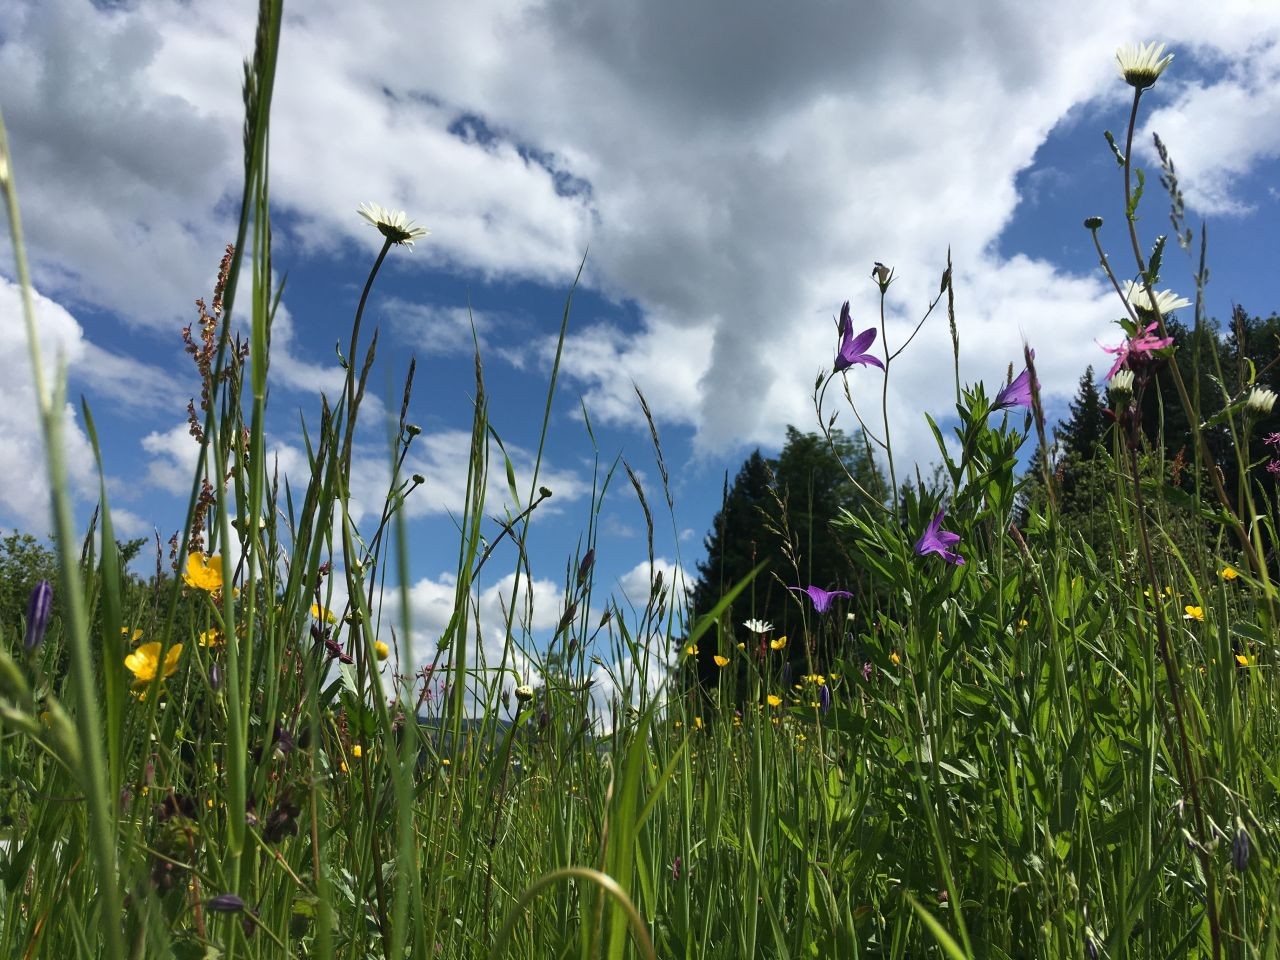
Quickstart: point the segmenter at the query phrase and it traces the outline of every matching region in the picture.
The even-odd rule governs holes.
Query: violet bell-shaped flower
[[[825,614],[835,597],[852,597],[852,592],[841,590],[828,591],[816,586],[811,585],[806,588],[795,586],[787,589],[808,595],[811,600],[816,613]]]
[[[1009,408],[1015,406],[1022,406],[1028,408],[1032,407],[1031,370],[1027,368],[997,393],[991,408],[992,412]],[[1036,353],[1032,349],[1029,354],[1033,360]]]
[[[28,651],[35,650],[43,641],[48,625],[52,609],[53,589],[50,581],[41,579],[31,592],[28,604],[24,640],[24,649]]]
[[[934,553],[953,565],[964,565],[965,559],[952,549],[960,540],[959,534],[940,529],[946,510],[940,509],[925,530],[915,545],[914,550],[918,556]]]
[[[874,355],[866,352],[875,339],[876,331],[874,327],[868,328],[855,337],[852,332],[852,323],[849,304],[847,300],[842,307],[839,324],[841,342],[837,356],[833,366],[835,372],[841,372],[856,364],[871,365],[884,369],[883,363]]]

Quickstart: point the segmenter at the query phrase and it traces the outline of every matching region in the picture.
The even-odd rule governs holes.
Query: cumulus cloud
[[[29,530],[44,531],[49,523],[49,495],[43,437],[39,419],[19,287],[0,276],[0,352],[0,365],[7,373],[0,381],[0,464],[0,518]],[[47,390],[51,388],[63,364],[72,387],[86,388],[127,413],[175,404],[181,390],[168,372],[99,346],[85,338],[83,327],[65,307],[36,291],[33,298]],[[63,413],[63,460],[73,498],[96,498],[96,474],[91,447],[80,421],[78,407],[68,402]],[[125,532],[136,533],[141,527],[122,514]]]
[[[1241,208],[1231,184],[1277,148],[1265,118],[1273,112],[1280,13],[1247,0],[1168,10],[1153,0],[1121,9],[1097,0],[1056,8],[993,0],[974,5],[896,5],[868,18],[856,7],[804,6],[782,16],[765,0],[738,3],[733,14],[672,0],[478,2],[450,9],[357,5],[317,0],[286,23],[276,92],[272,147],[273,198],[284,213],[277,238],[289,256],[377,247],[379,237],[351,212],[365,198],[405,209],[434,234],[392,263],[397,272],[446,269],[477,278],[564,283],[590,245],[585,281],[608,297],[637,306],[638,329],[593,320],[573,334],[565,368],[604,420],[639,422],[629,382],[641,384],[660,419],[691,426],[703,452],[776,439],[783,422],[805,422],[813,373],[831,361],[831,314],[849,297],[863,316],[876,312],[864,279],[873,259],[893,263],[916,293],[890,317],[890,338],[900,343],[951,245],[959,283],[992,296],[969,301],[967,322],[1010,341],[1024,318],[993,306],[1014,305],[1029,271],[1049,304],[1084,334],[1097,327],[1100,288],[1043,263],[1004,259],[994,245],[1018,204],[1016,181],[1052,128],[1081,102],[1124,100],[1112,58],[1115,47],[1159,21],[1165,41],[1190,51],[1160,83],[1177,94],[1150,123],[1165,133],[1187,178],[1188,196],[1209,211]],[[11,3],[1,15],[0,76],[20,171],[28,170],[33,249],[48,280],[139,322],[159,323],[204,288],[229,233],[226,200],[238,194],[239,68],[254,31],[249,9],[167,1],[106,10],[79,0]],[[947,405],[943,336],[903,363],[900,396],[912,410]],[[1060,362],[1042,375],[1047,391],[1068,393],[1094,348],[1087,337],[1055,344]],[[1179,89],[1176,68],[1192,59],[1228,65],[1222,75]],[[426,308],[458,328],[454,306]],[[77,210],[77,230],[61,229],[67,209]]]
[[[1138,144],[1146,163],[1156,164],[1151,133],[1159,133],[1173,157],[1187,203],[1203,215],[1225,214],[1240,215],[1252,212],[1253,206],[1240,195],[1239,184],[1259,162],[1280,157],[1280,130],[1274,119],[1280,112],[1280,45],[1273,25],[1270,42],[1259,41],[1244,56],[1227,62],[1224,76],[1212,83],[1198,82],[1179,84],[1173,100],[1153,111],[1143,125]]]

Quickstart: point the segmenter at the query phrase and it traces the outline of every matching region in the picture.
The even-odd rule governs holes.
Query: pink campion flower
[[[960,535],[953,532],[942,530],[941,526],[946,510],[940,509],[934,518],[928,525],[914,547],[914,552],[921,557],[934,552],[952,565],[964,565],[965,559],[952,548],[960,541]]]
[[[1127,338],[1122,344],[1112,347],[1102,346],[1102,350],[1116,355],[1116,360],[1103,379],[1110,380],[1120,369],[1130,367],[1132,359],[1147,360],[1152,352],[1173,345],[1173,337],[1160,337],[1152,335],[1159,325],[1152,321],[1139,336]]]
[[[876,331],[873,326],[854,337],[849,303],[847,300],[842,307],[839,324],[841,342],[836,360],[833,366],[835,372],[841,372],[856,364],[876,366],[883,370],[883,363],[875,356],[866,352],[875,339]]]

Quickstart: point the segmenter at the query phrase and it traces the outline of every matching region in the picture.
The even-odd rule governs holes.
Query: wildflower
[[[1277,394],[1273,390],[1255,386],[1250,392],[1246,400],[1246,409],[1253,413],[1264,416],[1271,413],[1277,399]]]
[[[717,667],[723,668],[728,665],[730,661],[729,658],[719,655],[714,655],[713,660]]]
[[[221,631],[215,627],[200,633],[199,638],[199,645],[202,647],[217,647],[222,645],[224,639]]]
[[[901,657],[896,650],[891,651],[889,658],[890,662],[895,666],[900,665],[901,661]]]
[[[872,276],[876,281],[882,293],[886,291],[893,279],[893,269],[876,260],[873,267]]]
[[[830,688],[824,684],[820,688],[818,694],[818,701],[820,710],[825,714],[830,710],[831,704],[831,697]]]
[[[591,548],[582,556],[578,567],[576,577],[578,586],[582,586],[586,581],[593,566],[595,553],[594,548]]]
[[[207,557],[199,553],[190,553],[187,559],[183,580],[190,587],[212,593],[222,590],[223,582],[221,568],[221,558],[218,554]]]
[[[1160,337],[1153,335],[1159,324],[1152,321],[1138,336],[1127,338],[1123,343],[1113,347],[1102,346],[1103,351],[1117,355],[1116,359],[1105,378],[1111,380],[1118,371],[1129,366],[1135,360],[1139,361],[1150,360],[1153,352],[1173,345],[1173,337]]]
[[[394,212],[375,203],[362,203],[357,211],[364,218],[392,243],[413,247],[414,240],[428,236],[430,231],[425,228],[416,226],[408,219],[403,211]]]
[[[818,587],[811,585],[807,588],[795,587],[788,587],[790,590],[807,594],[811,600],[816,613],[823,614],[828,610],[834,598],[839,597],[852,597],[852,592],[841,590],[828,591]]]
[[[824,675],[820,674],[809,674],[805,679],[811,684],[820,686],[826,684],[826,679]]]
[[[991,408],[992,412],[1015,406],[1032,407],[1032,394],[1029,369],[1024,369],[1019,375],[997,393],[995,400]],[[1034,351],[1030,351],[1030,355],[1034,359]]]
[[[390,647],[383,641],[379,640],[374,642],[374,648],[376,659],[381,662],[386,660],[390,654]]]
[[[1234,568],[1227,564],[1220,572],[1221,578],[1225,581],[1234,581],[1239,577],[1239,573]]]
[[[873,664],[869,661],[865,661],[861,671],[865,682],[866,681],[870,681],[873,671]]]
[[[353,757],[358,759],[362,757],[362,746],[359,744],[354,744],[351,751]]]
[[[145,689],[155,678],[158,671],[164,679],[170,676],[176,671],[183,648],[183,644],[175,644],[169,648],[162,666],[160,662],[161,643],[153,641],[142,645],[124,658],[124,666],[134,674],[133,690]]]
[[[332,612],[317,603],[313,603],[310,607],[310,614],[313,619],[320,620],[331,624],[336,623],[337,618]]]
[[[1128,44],[1118,49],[1116,55],[1119,71],[1125,82],[1140,91],[1151,87],[1173,59],[1173,54],[1164,55],[1165,44],[1152,43],[1139,45]]]
[[[1235,654],[1235,660],[1238,666],[1242,668],[1247,668],[1256,665],[1256,658],[1252,656],[1243,654]]]
[[[1202,623],[1204,619],[1203,607],[1196,605],[1184,605],[1184,619],[1197,621]]]
[[[698,653],[698,648],[696,644],[691,644],[686,647],[686,654],[690,656],[696,656]]]
[[[964,558],[952,549],[960,540],[960,536],[953,532],[942,530],[941,526],[946,510],[940,509],[934,518],[928,525],[914,547],[915,553],[921,557],[934,552],[953,565],[964,565]]]
[[[1238,828],[1232,844],[1232,864],[1238,872],[1244,872],[1247,868],[1251,852],[1250,838],[1241,821],[1237,819]]]
[[[703,727],[703,720],[701,716],[696,716],[694,719],[694,724],[697,729],[701,730]]]
[[[141,639],[144,632],[140,629],[131,629],[128,627],[121,627],[122,640],[127,644],[137,644]]]
[[[866,352],[875,339],[876,331],[873,326],[854,337],[852,330],[852,323],[848,300],[842,306],[839,327],[841,342],[837,357],[833,365],[835,372],[841,372],[856,364],[877,366],[883,370],[883,363],[875,356]]]
[[[762,634],[773,630],[773,623],[753,618],[743,622],[743,626],[750,631],[757,634]]]
[[[206,901],[205,906],[208,911],[215,913],[240,913],[244,908],[244,902],[240,897],[233,894],[222,894]]]
[[[1111,394],[1114,406],[1121,408],[1126,408],[1134,391],[1134,373],[1130,370],[1122,369],[1115,372],[1108,383],[1107,391]]]
[[[783,635],[769,642],[770,648],[775,651],[784,649],[788,643],[788,639],[786,635]]]
[[[521,703],[528,703],[534,698],[534,691],[531,685],[525,684],[516,687],[515,694],[517,701]]]
[[[53,590],[50,581],[42,579],[36,584],[31,593],[28,604],[24,637],[24,649],[29,651],[37,649],[43,641],[47,629],[52,607]]]
[[[1263,439],[1263,443],[1273,447],[1280,451],[1280,432],[1273,432]]]
[[[1152,315],[1151,302],[1153,298],[1159,314],[1166,315],[1174,310],[1189,306],[1191,302],[1170,290],[1156,291],[1149,291],[1145,285],[1127,281],[1124,291],[1124,298],[1129,305],[1141,314]]]
[[[782,698],[774,694],[769,694],[766,699],[770,707],[779,707],[782,703]]]
[[[1089,230],[1094,231],[1100,229],[1103,224],[1103,218],[1099,216],[1091,216],[1086,218],[1083,222],[1084,227]]]
[[[680,871],[682,860],[680,856],[676,856],[672,865],[672,874],[673,880],[680,880]]]

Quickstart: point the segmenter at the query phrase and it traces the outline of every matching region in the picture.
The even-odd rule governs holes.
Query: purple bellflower
[[[946,510],[940,509],[915,545],[914,550],[917,555],[922,556],[931,553],[936,553],[948,562],[957,565],[964,565],[964,558],[952,549],[960,540],[959,534],[940,529]]]
[[[841,596],[846,597],[852,597],[852,592],[841,590],[828,591],[811,584],[808,588],[794,587],[787,587],[791,590],[807,594],[811,600],[816,613],[823,614],[827,612],[834,598]]]
[[[42,642],[48,626],[52,607],[53,591],[51,583],[47,580],[40,580],[33,589],[29,599],[24,638],[24,648],[29,651],[38,648]]]
[[[992,412],[1015,406],[1022,406],[1028,408],[1032,407],[1032,397],[1030,368],[1025,369],[1007,385],[998,392],[991,408]],[[1030,350],[1028,355],[1034,360],[1034,350]]]
[[[841,342],[834,366],[835,372],[841,372],[856,364],[871,365],[884,369],[883,364],[876,356],[866,352],[875,339],[876,331],[874,327],[869,328],[855,337],[852,332],[852,324],[849,301],[845,301],[842,307],[839,324]]]

